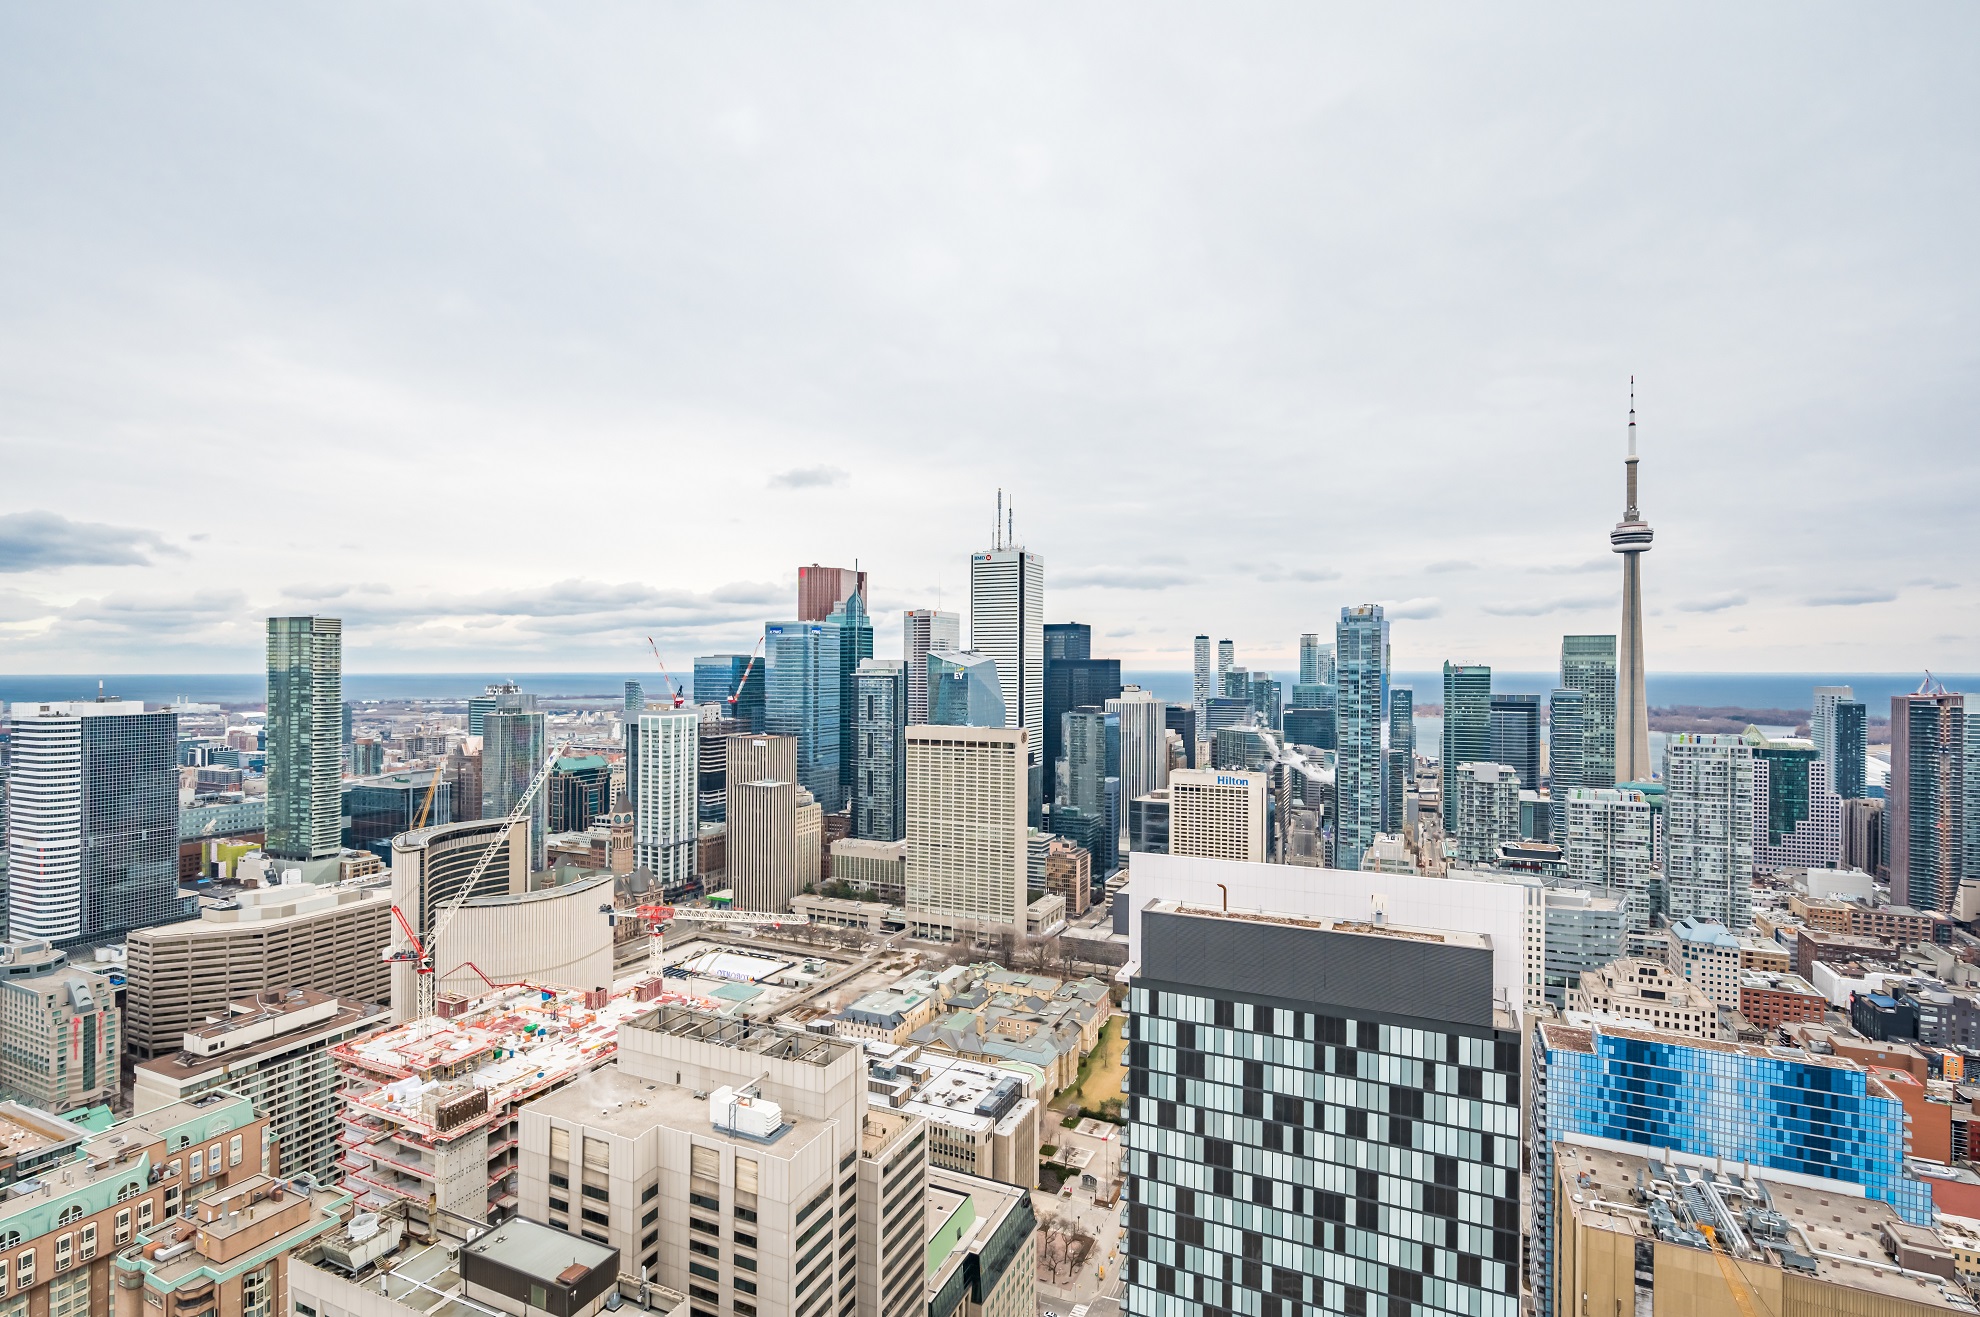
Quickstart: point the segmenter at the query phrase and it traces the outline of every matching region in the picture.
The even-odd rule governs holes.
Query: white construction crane
[[[527,822],[533,800],[546,783],[558,759],[568,751],[571,743],[567,741],[550,752],[513,808],[500,831],[489,844],[468,877],[437,912],[423,945],[410,923],[395,904],[392,911],[405,934],[408,945],[389,953],[388,959],[416,964],[416,977],[414,1019],[424,1019],[434,1014],[437,995],[437,978],[434,958],[440,938],[469,897],[518,823]]]

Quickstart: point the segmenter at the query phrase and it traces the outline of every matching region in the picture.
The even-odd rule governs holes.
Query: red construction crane
[[[760,636],[741,677],[738,681],[735,689],[727,698],[727,703],[731,708],[731,713],[738,702],[740,695],[745,687],[749,676],[762,650],[764,642],[764,638]]]
[[[671,692],[672,704],[673,708],[681,708],[686,702],[686,696],[674,681],[666,668],[655,641],[649,636],[649,644],[661,672],[666,681]]]

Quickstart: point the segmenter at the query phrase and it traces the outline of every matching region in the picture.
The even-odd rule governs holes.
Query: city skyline
[[[341,615],[354,670],[634,669],[648,633],[670,658],[748,649],[762,619],[795,615],[794,568],[816,560],[871,571],[877,654],[897,654],[902,609],[959,606],[1000,485],[1015,505],[1016,537],[1051,563],[1049,620],[1080,618],[1127,667],[1183,670],[1203,629],[1281,671],[1342,606],[1382,602],[1407,670],[1453,660],[1544,671],[1560,634],[1616,632],[1613,471],[1633,372],[1659,543],[1645,587],[1649,671],[1974,669],[1980,593],[1956,572],[1980,470],[1959,428],[1973,395],[1954,323],[1973,298],[1975,91],[1953,65],[1970,13],[1862,29],[1740,14],[1701,49],[1684,15],[1556,14],[1544,42],[1487,14],[1461,15],[1433,47],[1393,15],[1177,16],[1126,50],[1095,14],[1064,23],[921,16],[908,68],[884,19],[797,20],[766,42],[739,16],[595,18],[571,44],[540,42],[528,16],[406,35],[462,58],[435,80],[378,67],[362,24],[250,17],[219,48],[155,15],[103,30],[17,13],[2,28],[12,118],[40,126],[0,147],[27,207],[0,220],[12,251],[0,362],[12,496],[0,510],[0,649],[10,670],[249,670],[263,616]],[[726,493],[619,526],[610,556],[552,560],[539,536],[484,533],[472,472],[538,468],[550,511],[599,469]],[[1391,491],[1314,511],[1273,476],[1325,465],[1328,486]],[[1686,86],[1684,97],[1636,97],[1599,71],[1628,65],[1635,85]],[[1831,115],[1847,68],[1848,133],[1802,131]],[[1244,535],[1207,529],[1212,509],[1244,509]],[[571,89],[517,102],[516,84]],[[399,490],[435,493],[415,517]]]

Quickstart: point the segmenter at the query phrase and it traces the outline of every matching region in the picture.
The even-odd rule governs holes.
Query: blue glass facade
[[[1695,1046],[1675,1037],[1599,1033],[1542,1024],[1536,1028],[1533,1053],[1533,1283],[1542,1313],[1552,1311],[1551,1203],[1552,1141],[1571,1133],[1731,1160],[1861,1186],[1866,1196],[1891,1204],[1906,1221],[1926,1226],[1933,1220],[1929,1184],[1904,1176],[1905,1114],[1898,1100],[1869,1091],[1866,1072],[1847,1062],[1778,1056],[1761,1049]]]
[[[841,802],[850,801],[853,792],[855,755],[854,713],[856,702],[856,673],[862,661],[873,656],[873,630],[865,606],[862,586],[844,599],[831,613],[825,624],[838,632],[839,708]]]
[[[1383,720],[1388,704],[1389,627],[1379,604],[1343,608],[1337,630],[1337,669],[1334,868],[1358,869],[1364,852],[1382,826]]]
[[[739,732],[765,732],[765,663],[760,659],[752,666],[749,655],[722,654],[695,658],[693,670],[693,699],[696,704],[718,706],[724,710],[724,717],[735,721]],[[732,695],[736,697],[734,705],[727,703]]]
[[[797,783],[810,791],[826,814],[838,813],[843,806],[841,682],[840,627],[824,622],[781,622],[766,624],[762,665],[765,670],[765,731],[797,737]]]
[[[934,725],[957,726],[1002,727],[1006,725],[1006,710],[994,660],[989,655],[970,652],[938,652],[928,655],[929,724]]]
[[[1540,762],[1541,720],[1539,696],[1532,694],[1494,694],[1490,698],[1491,761],[1511,766],[1518,775],[1521,790],[1538,791],[1540,784]]]
[[[1446,835],[1455,837],[1460,830],[1458,808],[1460,793],[1454,789],[1458,768],[1467,763],[1496,762],[1492,757],[1491,669],[1483,665],[1461,665],[1445,662],[1443,669],[1443,726],[1440,759],[1443,813]]]
[[[1388,716],[1388,747],[1386,751],[1383,805],[1383,829],[1394,834],[1403,830],[1406,794],[1413,781],[1415,741],[1412,688],[1396,688],[1391,691]]]
[[[905,836],[905,776],[904,739],[907,711],[905,665],[899,660],[867,660],[856,673],[853,726],[855,747],[851,835],[857,838],[896,842]]]

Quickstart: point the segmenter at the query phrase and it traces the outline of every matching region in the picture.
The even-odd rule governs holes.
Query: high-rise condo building
[[[506,817],[523,797],[548,753],[546,715],[538,709],[536,695],[520,691],[512,684],[496,693],[494,706],[483,714],[482,789],[482,818],[499,820]],[[539,871],[547,865],[548,799],[540,790],[528,808],[530,831],[529,872]]]
[[[1028,730],[924,725],[906,731],[907,761],[907,909],[911,928],[918,917],[935,917],[957,930],[986,927],[1023,930],[1027,905],[1027,768],[1031,758]]]
[[[1492,760],[1514,768],[1523,790],[1537,791],[1540,784],[1540,764],[1541,720],[1540,701],[1538,695],[1501,693],[1490,696],[1490,749]]]
[[[937,651],[928,656],[928,725],[997,727],[1006,726],[1006,711],[994,660],[989,656],[974,651],[944,652]]]
[[[267,618],[266,770],[267,828],[264,848],[269,857],[302,867],[307,882],[335,881],[341,841],[341,620],[327,617],[294,616]]]
[[[928,723],[927,657],[931,652],[960,650],[961,646],[961,628],[959,614],[931,609],[915,609],[904,612],[903,638],[908,694],[908,724],[913,725]]]
[[[1002,545],[972,554],[970,562],[970,648],[994,660],[1005,706],[1006,727],[1031,730],[1035,749],[1042,732],[1045,655],[1043,609],[1043,564],[1038,555],[1025,548]]]
[[[763,660],[766,670],[766,727],[771,734],[795,737],[797,748],[796,783],[810,791],[826,813],[838,813],[843,804],[841,773],[842,727],[841,628],[824,622],[774,622],[766,625]]]
[[[865,594],[868,573],[852,569],[814,565],[799,567],[798,582],[797,616],[800,621],[819,622],[827,620],[838,607],[855,594]]]
[[[901,660],[863,659],[856,674],[854,706],[854,767],[851,836],[858,839],[892,842],[905,837],[905,729],[907,725],[907,697],[905,665]]]
[[[1805,869],[1836,868],[1840,860],[1842,829],[1842,801],[1829,784],[1830,764],[1822,759],[1814,743],[1795,739],[1773,739],[1751,726],[1743,737],[1752,747],[1754,766],[1753,784],[1754,866],[1756,874],[1772,874],[1788,868]]]
[[[1336,717],[1337,687],[1331,683],[1317,684],[1300,683],[1294,686],[1292,699],[1282,721],[1286,739],[1291,743],[1318,749],[1334,750],[1337,745],[1335,721]]]
[[[1818,686],[1814,688],[1810,721],[1811,739],[1818,754],[1825,760],[1833,760],[1835,751],[1834,738],[1836,705],[1854,700],[1852,688],[1848,686]]]
[[[176,715],[166,710],[147,712],[139,701],[100,700],[91,702],[13,704],[7,810],[8,927],[13,937],[62,943],[126,932],[190,916],[195,901],[178,896],[179,789]],[[334,723],[327,725],[332,794],[335,801],[338,752]],[[332,807],[331,870],[334,876],[341,815]]]
[[[856,675],[861,662],[873,656],[873,632],[863,589],[850,595],[832,612],[825,625],[838,628],[840,771],[840,806],[851,799],[855,752],[853,725]]]
[[[1215,894],[1205,903],[1153,900],[1139,913],[1138,968],[1129,992],[1126,1310],[1130,1315],[1450,1312],[1515,1317],[1520,1287],[1521,1049],[1515,1016],[1494,1006],[1494,949],[1481,933],[1398,927],[1383,923],[1219,908]]]
[[[1583,786],[1586,698],[1580,691],[1557,688],[1548,697],[1548,770],[1546,775],[1553,806],[1549,814],[1552,840],[1558,845],[1565,845],[1566,815],[1563,803],[1569,791]]]
[[[1305,684],[1332,684],[1335,679],[1335,653],[1333,644],[1324,643],[1320,633],[1303,633],[1300,638],[1299,665],[1299,682]]]
[[[469,736],[478,738],[484,734],[484,719],[487,712],[495,707],[497,691],[520,689],[513,683],[486,685],[483,695],[469,697],[467,704],[467,730]]]
[[[669,896],[680,894],[696,882],[699,812],[701,708],[690,704],[677,709],[651,710],[638,714],[632,726],[635,733],[628,746],[627,787],[634,811],[634,864],[651,872]]]
[[[6,1046],[0,1049],[0,1097],[15,1099],[46,1112],[66,1112],[119,1098],[119,1060],[123,1046],[116,989],[109,979],[70,963],[69,955],[42,939],[0,942],[0,1012],[4,1012]]]
[[[1060,756],[1055,766],[1056,795],[1052,817],[1053,832],[1087,847],[1093,857],[1093,871],[1104,876],[1117,866],[1120,848],[1117,842],[1120,818],[1126,813],[1118,773],[1110,773],[1110,759],[1117,759],[1117,749],[1110,755],[1109,718],[1101,708],[1071,709],[1061,717]]]
[[[1178,771],[1170,776],[1167,806],[1167,853],[1180,856],[1265,862],[1268,773],[1200,769]]]
[[[1638,509],[1638,459],[1632,376],[1626,464],[1626,506],[1624,516],[1611,533],[1612,549],[1624,559],[1622,626],[1619,653],[1615,771],[1627,782],[1648,782],[1652,777],[1644,651],[1641,558],[1652,547],[1653,531]]]
[[[1056,661],[1075,660],[1091,659],[1091,628],[1089,624],[1073,622],[1069,623],[1046,623],[1044,629],[1045,662],[1048,666]]]
[[[1390,692],[1388,748],[1385,753],[1385,770],[1383,808],[1383,831],[1402,832],[1405,818],[1405,796],[1414,784],[1414,757],[1415,737],[1412,688],[1396,687]]]
[[[1666,912],[1674,920],[1685,916],[1722,922],[1739,935],[1750,926],[1754,865],[1754,765],[1751,747],[1740,736],[1682,733],[1667,737],[1665,752],[1665,870]]]
[[[1612,635],[1567,635],[1561,640],[1560,687],[1580,692],[1584,698],[1583,715],[1582,777],[1579,785],[1595,788],[1616,786],[1616,728],[1617,680],[1616,637]]]
[[[1948,692],[1941,686],[1891,698],[1891,761],[1886,812],[1892,901],[1921,911],[1951,913],[1965,862],[1968,750],[1965,696]]]
[[[1217,642],[1215,668],[1215,694],[1225,694],[1225,677],[1235,665],[1233,640],[1224,639]]]
[[[1272,730],[1278,730],[1281,724],[1282,684],[1265,672],[1249,673],[1247,695],[1253,711],[1257,714],[1263,726]]]
[[[1835,749],[1831,761],[1831,780],[1839,797],[1846,799],[1861,798],[1867,794],[1867,740],[1867,707],[1862,701],[1843,701],[1834,710],[1831,737]]]
[[[1455,839],[1460,861],[1468,865],[1496,865],[1501,844],[1520,841],[1520,783],[1515,769],[1505,764],[1469,762],[1458,767],[1454,780],[1447,780],[1444,790],[1456,792],[1461,799],[1460,822]]]
[[[1574,788],[1556,799],[1555,812],[1565,820],[1564,861],[1567,875],[1575,884],[1621,900],[1628,927],[1647,930],[1654,914],[1654,841],[1652,807],[1642,791],[1623,788]]]
[[[1212,684],[1214,679],[1211,641],[1207,634],[1198,634],[1193,641],[1192,699],[1199,727],[1204,726],[1208,699],[1220,690]]]
[[[624,684],[623,699],[623,712],[628,722],[645,708],[645,699],[642,681],[626,680]]]
[[[1047,659],[1045,678],[1045,715],[1043,765],[1045,799],[1057,801],[1056,765],[1062,754],[1063,715],[1069,710],[1087,707],[1098,708],[1121,694],[1120,665],[1117,659]]]
[[[1384,756],[1383,718],[1388,704],[1389,626],[1378,603],[1343,608],[1336,634],[1337,673],[1334,868],[1358,870],[1362,854],[1381,827]]]
[[[1446,835],[1455,837],[1460,830],[1459,795],[1452,787],[1456,772],[1466,763],[1492,761],[1491,714],[1491,667],[1448,663],[1443,666],[1443,715],[1440,769],[1443,784],[1441,802]]]
[[[728,738],[728,791],[725,853],[727,881],[738,909],[771,912],[787,910],[800,889],[797,832],[797,742],[795,737],[775,735],[739,735]]]
[[[1120,779],[1120,798],[1124,803],[1166,786],[1169,779],[1164,704],[1142,688],[1130,685],[1117,697],[1106,701],[1104,710],[1117,726],[1117,775]],[[1127,811],[1123,808],[1117,824],[1117,849],[1127,849]]]

